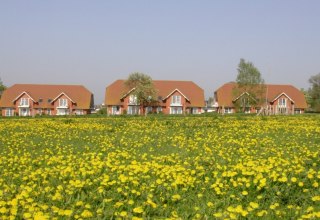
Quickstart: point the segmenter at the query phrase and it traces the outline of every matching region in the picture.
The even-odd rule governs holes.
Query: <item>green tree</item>
[[[3,92],[6,88],[6,87],[3,83],[1,79],[0,77],[0,98]]]
[[[265,101],[265,86],[264,81],[259,70],[252,63],[241,58],[237,69],[238,73],[236,80],[236,86],[233,91],[234,99],[234,103],[236,107],[243,111],[247,108],[261,106]]]
[[[309,92],[310,91],[303,88],[302,88],[299,90],[303,93],[308,106],[310,108],[312,100],[311,99]]]
[[[129,75],[129,76],[125,82],[125,86],[126,86],[128,90],[133,89],[131,94],[135,96],[136,96],[138,102],[143,108],[144,113],[146,114],[145,107],[151,106],[152,103],[156,101],[156,91],[154,87],[152,78],[149,76],[143,73],[138,72],[134,72]]]
[[[319,73],[315,75],[310,77],[309,82],[311,85],[311,89],[310,87],[308,91],[309,99],[309,103],[313,111],[315,111],[320,112],[320,73]]]

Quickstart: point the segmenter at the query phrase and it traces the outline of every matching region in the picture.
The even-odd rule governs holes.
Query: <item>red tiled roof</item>
[[[189,106],[204,107],[204,93],[203,89],[191,81],[177,81],[157,80],[153,80],[154,86],[157,92],[157,96],[164,99],[174,91],[179,90],[190,102]],[[124,84],[125,80],[117,80],[111,84],[106,88],[105,99],[105,105],[121,105],[121,98],[131,90],[126,88]]]
[[[55,85],[33,84],[15,84],[4,91],[1,98],[0,103],[0,107],[14,107],[14,100],[20,95],[25,92],[34,100],[39,103],[39,104],[34,107],[41,108],[47,108],[52,106],[48,100],[52,100],[58,96],[63,93],[72,99],[76,104],[76,109],[90,109],[92,100],[92,93],[83,86],[81,85]],[[42,102],[38,101],[42,98]]]
[[[292,85],[280,85],[266,84],[266,95],[268,102],[272,102],[276,98],[283,93],[284,93],[294,101],[295,107],[296,108],[300,108],[304,109],[307,108],[307,104],[303,93]],[[232,107],[233,107],[233,103],[232,101],[238,97],[234,97],[233,90],[236,86],[236,83],[230,82],[232,83],[227,83],[222,86],[215,91],[217,101],[219,105],[219,106]]]

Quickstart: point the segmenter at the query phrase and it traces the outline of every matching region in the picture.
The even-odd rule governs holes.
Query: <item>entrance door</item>
[[[29,108],[20,108],[20,112],[19,115],[22,116],[29,116]]]

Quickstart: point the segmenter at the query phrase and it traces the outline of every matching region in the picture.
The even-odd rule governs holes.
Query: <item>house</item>
[[[303,93],[292,85],[280,85],[266,84],[261,96],[264,100],[262,106],[256,106],[248,104],[255,99],[247,92],[238,92],[238,95],[235,95],[234,90],[238,88],[236,83],[232,82],[225,84],[219,88],[214,92],[214,98],[218,105],[218,112],[223,113],[233,113],[237,111],[237,107],[238,105],[238,110],[241,109],[246,113],[257,113],[262,110],[266,111],[266,114],[299,114],[304,113],[305,109],[307,108],[307,104]]]
[[[176,114],[181,114],[185,113],[194,114],[198,114],[202,113],[205,101],[204,100],[204,90],[191,81],[178,81],[156,80],[152,81],[155,87],[157,100],[148,106],[143,106],[138,103],[137,98],[133,94],[134,88],[126,88],[123,80],[117,80],[106,88],[105,99],[105,105],[107,108],[107,113],[111,115],[125,114],[143,114],[143,112],[151,113]]]
[[[82,85],[53,85],[31,84],[16,84],[4,90],[0,102],[0,107],[2,110],[2,116],[12,116],[16,115],[21,116],[50,115],[80,115],[89,114],[93,106],[93,94]]]

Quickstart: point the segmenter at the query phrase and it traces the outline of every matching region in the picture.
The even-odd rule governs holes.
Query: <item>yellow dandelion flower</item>
[[[140,206],[133,209],[134,214],[135,213],[139,213],[137,214],[143,213],[143,208]]]
[[[176,194],[172,196],[172,200],[175,201],[177,201],[181,199],[181,196],[178,194]]]
[[[296,177],[292,177],[291,180],[291,182],[297,182],[297,178]]]
[[[208,202],[207,205],[208,207],[212,207],[214,204],[212,202]]]
[[[120,216],[122,217],[126,217],[127,216],[127,212],[126,211],[122,211],[121,213],[120,211]]]
[[[242,191],[242,195],[245,195],[243,196],[248,195],[248,192],[246,191]]]
[[[259,204],[254,202],[250,202],[249,205],[254,209],[255,209],[259,208]]]
[[[85,218],[89,218],[93,217],[93,215],[89,210],[85,210],[81,213],[81,217]]]
[[[4,207],[3,206],[0,210],[1,215],[2,214],[5,214],[7,211],[8,210]]]

